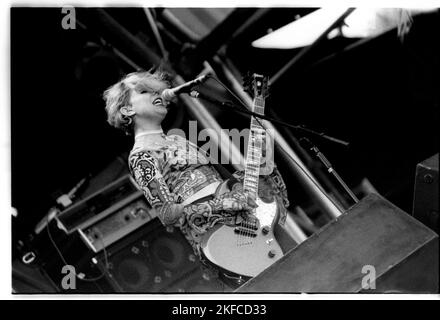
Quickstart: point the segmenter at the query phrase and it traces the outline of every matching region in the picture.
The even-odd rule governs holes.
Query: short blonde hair
[[[107,115],[107,122],[114,127],[122,130],[127,134],[132,134],[133,130],[133,122],[131,117],[122,114],[120,110],[122,107],[130,104],[131,90],[135,88],[139,84],[143,84],[148,88],[148,83],[152,80],[163,82],[169,87],[171,86],[170,75],[160,70],[156,70],[155,72],[145,71],[140,71],[127,74],[125,77],[104,91],[103,97],[106,104],[105,108]]]

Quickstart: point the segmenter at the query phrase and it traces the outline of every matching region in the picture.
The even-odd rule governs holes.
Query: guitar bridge
[[[242,229],[249,230],[252,232],[257,231],[259,229],[257,225],[255,224],[251,224],[244,222],[242,222],[238,224]]]

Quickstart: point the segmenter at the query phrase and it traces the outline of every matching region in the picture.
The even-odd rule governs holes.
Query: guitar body
[[[273,228],[278,219],[278,207],[275,200],[268,203],[257,197],[256,202],[258,206],[252,215],[258,220],[257,229],[240,226],[235,226],[221,225],[210,230],[204,237],[202,241],[201,248],[204,255],[210,262],[220,267],[229,273],[232,273],[238,276],[254,277],[283,256],[282,250],[273,233]],[[237,233],[237,230],[243,232]]]

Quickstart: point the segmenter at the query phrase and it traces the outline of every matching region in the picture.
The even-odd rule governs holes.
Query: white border
[[[19,300],[23,299],[38,300],[52,299],[57,300],[101,299],[110,300],[116,299],[131,300],[170,300],[174,299],[187,300],[225,300],[232,299],[255,300],[277,300],[281,299],[314,300],[338,300],[342,299],[351,300],[439,300],[439,295],[398,295],[394,294],[350,295],[333,294],[329,295],[307,294],[294,295],[286,294],[255,294],[247,295],[243,294],[209,295],[78,295],[11,295],[11,241],[10,172],[10,58],[10,44],[9,40],[10,24],[10,6],[61,6],[65,5],[82,6],[132,6],[207,7],[284,7],[290,6],[309,7],[329,6],[329,1],[273,1],[225,0],[219,1],[193,0],[185,2],[175,0],[161,1],[108,1],[98,1],[94,0],[86,1],[28,1],[0,1],[1,15],[0,20],[4,24],[0,29],[0,50],[4,57],[1,63],[2,72],[0,76],[3,82],[0,92],[1,103],[0,108],[0,133],[0,232],[1,236],[0,247],[0,299],[8,299]],[[332,0],[331,5],[358,7],[414,7],[423,8],[440,7],[440,1],[428,1],[400,0],[370,1],[364,0],[352,1]]]

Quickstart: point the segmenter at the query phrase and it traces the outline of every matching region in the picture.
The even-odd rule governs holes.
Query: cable
[[[212,79],[216,81],[218,83],[227,91],[238,101],[240,102],[242,109],[246,110],[246,111],[248,110],[245,103],[233,92],[224,84],[219,80],[215,77],[212,77],[214,76],[208,74],[207,77]],[[230,103],[231,105],[233,104],[229,101],[226,102]]]
[[[48,235],[49,238],[52,244],[56,250],[59,256],[65,265],[71,265],[66,260],[58,246],[52,236],[49,225],[50,221],[48,216],[47,221],[46,228]],[[75,270],[75,276],[79,279],[83,281],[90,282],[94,282],[99,280],[105,276],[107,271],[103,271],[98,277],[90,278],[81,277],[79,274],[82,272],[78,273],[77,274]],[[108,258],[104,243],[102,237],[98,238],[102,241],[104,256],[105,263],[105,267],[108,271],[109,265]]]

